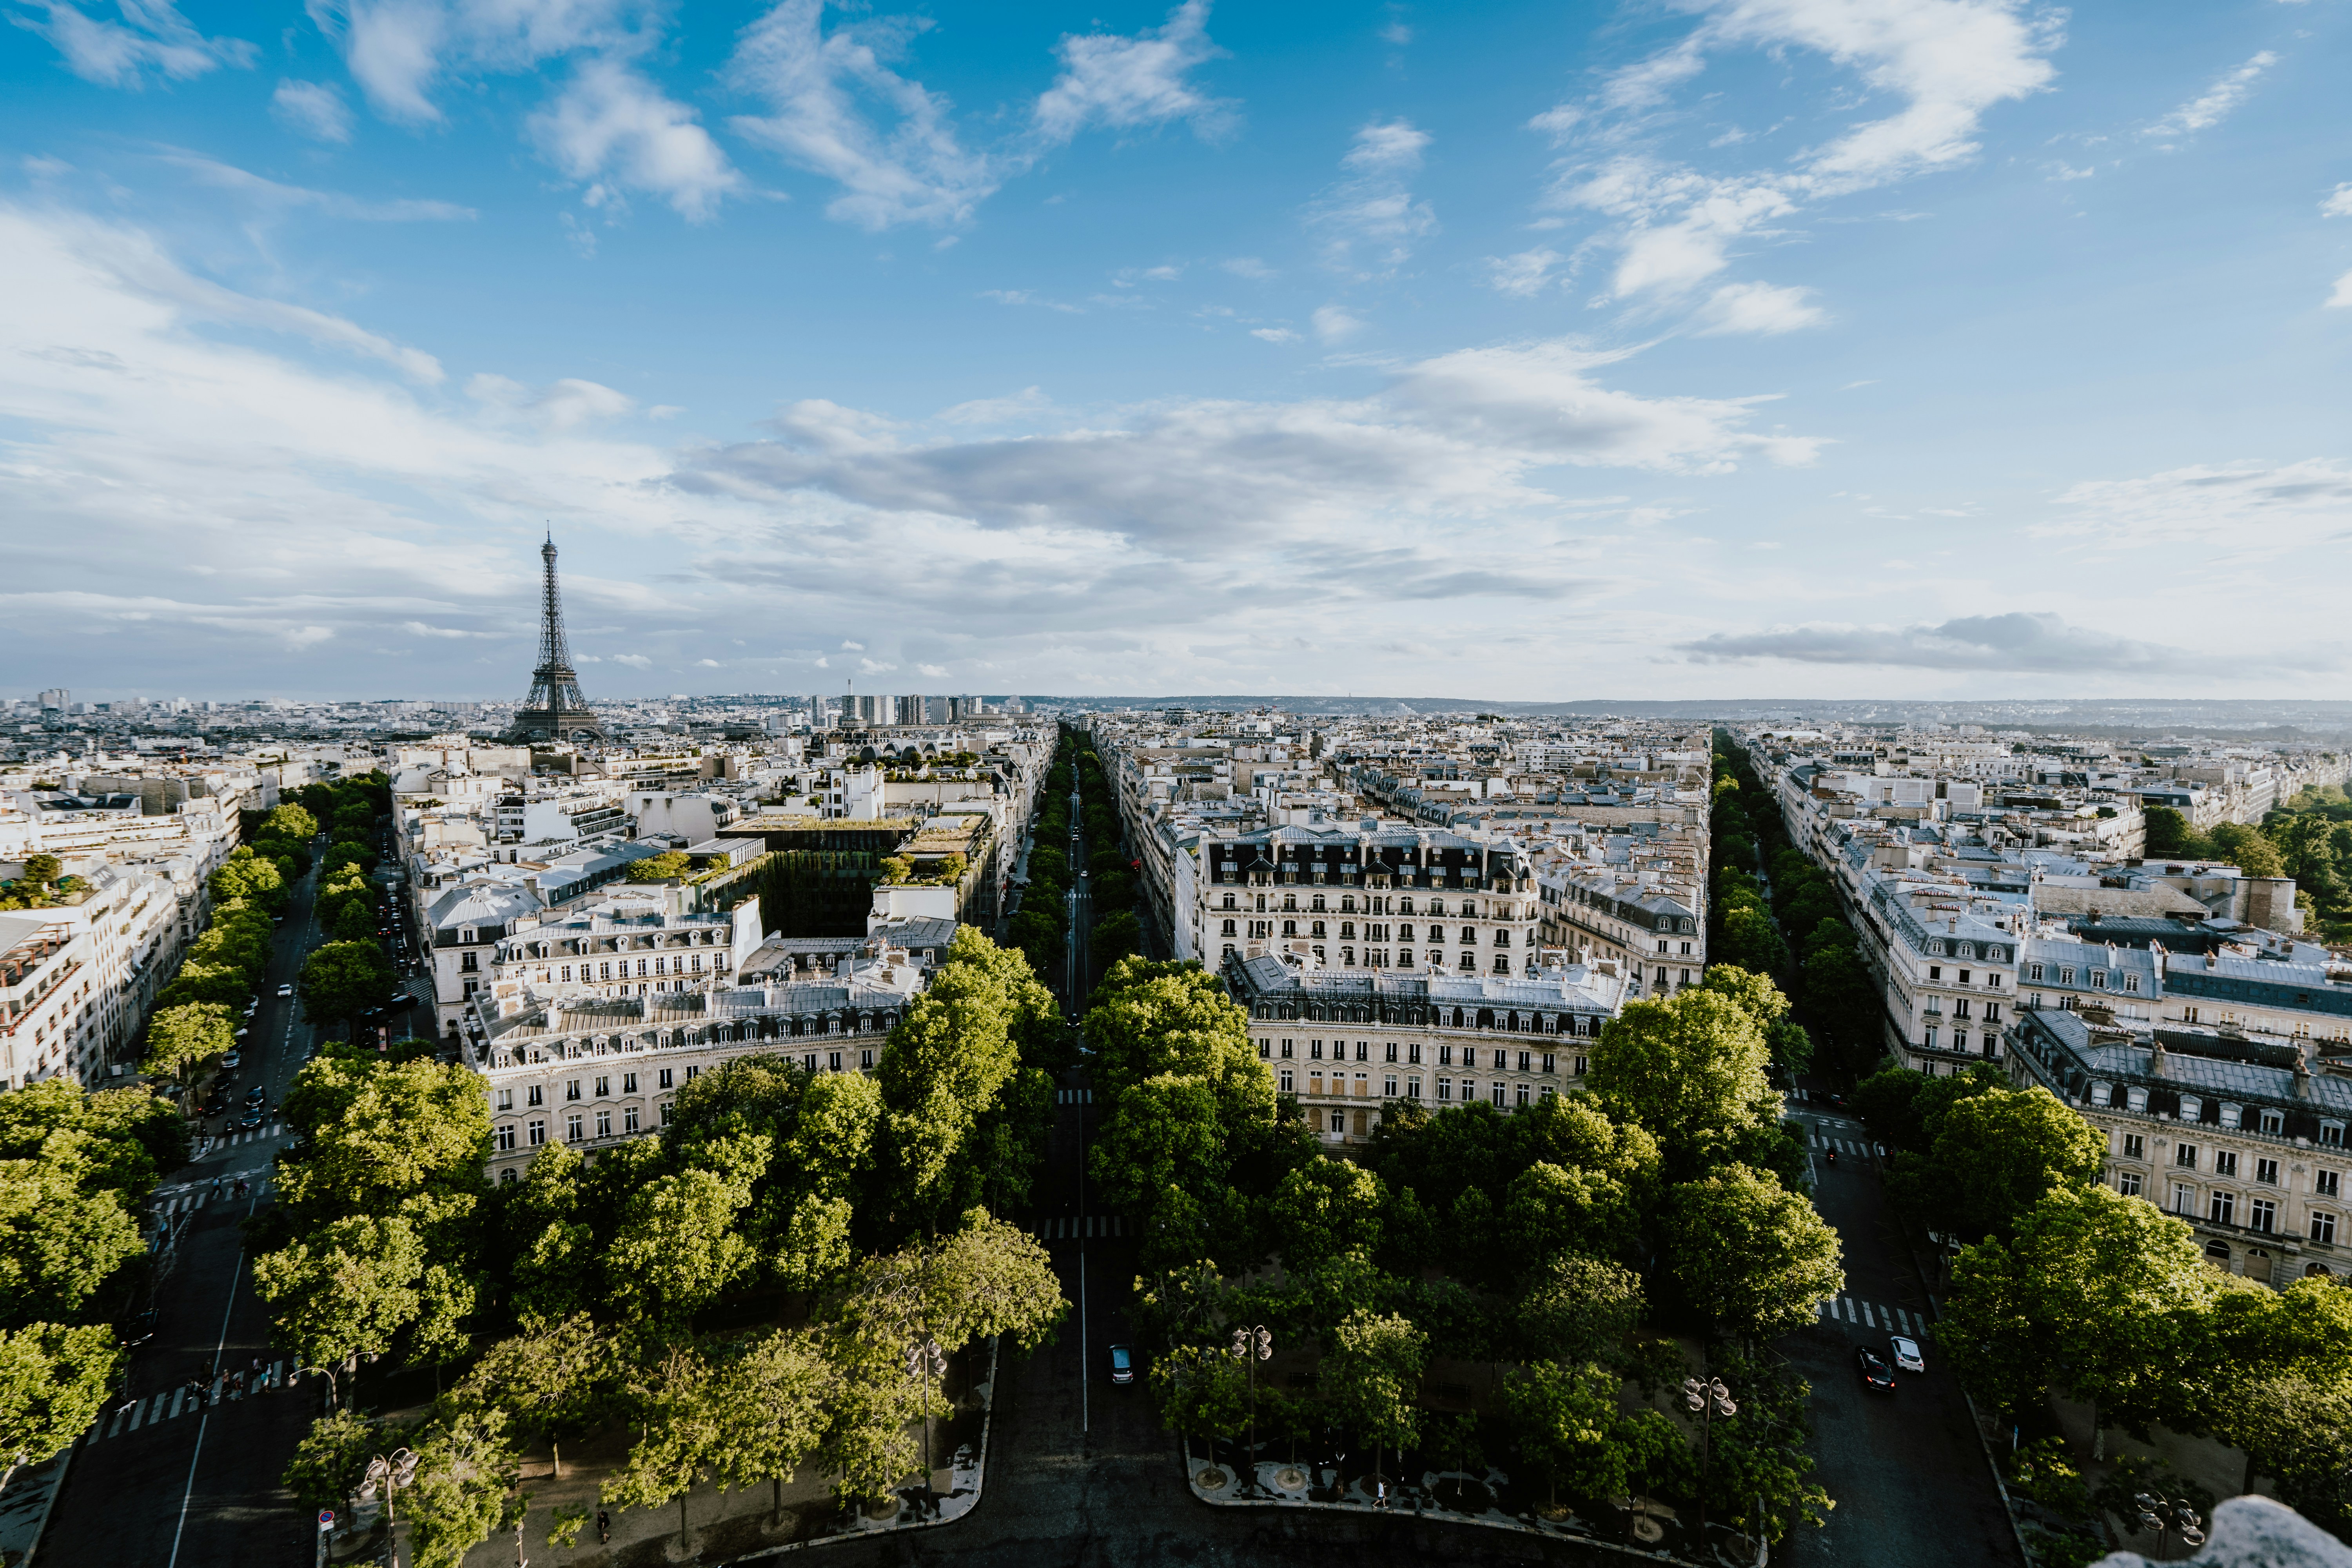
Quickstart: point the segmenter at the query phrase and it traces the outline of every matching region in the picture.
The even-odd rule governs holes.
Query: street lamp
[[[1231,1353],[1245,1364],[1248,1385],[1250,1483],[1254,1489],[1256,1485],[1256,1457],[1255,1440],[1255,1367],[1258,1362],[1269,1360],[1274,1350],[1270,1331],[1262,1324],[1234,1330]]]
[[[2194,1548],[2206,1542],[2201,1518],[2189,1500],[2143,1492],[2136,1494],[2134,1500],[2138,1510],[2137,1523],[2143,1531],[2156,1534],[2160,1553],[2168,1535],[2178,1535],[2183,1546]]]
[[[328,1368],[299,1364],[289,1371],[286,1380],[286,1385],[289,1390],[299,1385],[299,1376],[304,1373],[316,1373],[328,1379],[329,1384],[331,1413],[336,1408],[339,1397],[337,1391],[335,1372]]]
[[[1698,1500],[1697,1539],[1699,1550],[1706,1550],[1706,1507],[1707,1490],[1711,1475],[1711,1421],[1718,1415],[1727,1418],[1737,1415],[1738,1407],[1730,1396],[1730,1391],[1718,1376],[1705,1381],[1687,1377],[1682,1386],[1686,1411],[1701,1417],[1703,1457],[1702,1484]]]
[[[391,1568],[398,1568],[396,1525],[396,1491],[412,1484],[421,1457],[404,1446],[388,1456],[377,1456],[370,1460],[356,1495],[361,1501],[373,1498],[381,1487],[385,1500],[388,1540],[391,1552]]]
[[[929,1407],[930,1380],[935,1376],[943,1378],[947,1368],[946,1353],[935,1341],[925,1340],[911,1343],[907,1355],[907,1364],[909,1376],[919,1376],[923,1381],[924,1450],[926,1464],[924,1489],[927,1499],[930,1493],[933,1470],[931,1438],[931,1418]]]

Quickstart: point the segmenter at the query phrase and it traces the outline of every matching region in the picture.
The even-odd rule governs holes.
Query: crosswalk
[[[1125,1237],[1129,1233],[1124,1216],[1092,1215],[1082,1216],[1055,1216],[1039,1222],[1037,1235],[1045,1240],[1108,1239]]]
[[[1826,1136],[1817,1131],[1814,1136],[1814,1147],[1824,1150],[1835,1149],[1839,1153],[1869,1159],[1875,1153],[1875,1147],[1870,1141]]]
[[[1850,1324],[1885,1332],[1898,1332],[1915,1339],[1925,1334],[1929,1320],[1905,1309],[1858,1300],[1848,1295],[1824,1299],[1816,1305],[1816,1320]]]
[[[196,1412],[230,1397],[231,1381],[223,1375],[200,1393],[184,1384],[120,1405],[100,1417],[84,1436],[86,1447]],[[246,1397],[283,1387],[291,1363],[282,1360],[269,1363],[257,1382],[247,1383]]]
[[[1066,1105],[1076,1104],[1081,1105],[1091,1104],[1093,1097],[1090,1089],[1062,1089],[1057,1091],[1057,1103]]]

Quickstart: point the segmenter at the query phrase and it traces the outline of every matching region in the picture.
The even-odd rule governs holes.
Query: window
[[[1309,1059],[1318,1061],[1322,1060],[1324,1056],[1323,1042],[1319,1039],[1314,1039],[1309,1041]]]
[[[546,1141],[546,1123],[541,1120],[531,1120],[527,1126],[527,1144],[534,1148],[543,1144]]]
[[[1257,1051],[1261,1059],[1271,1059],[1271,1044],[1269,1040],[1261,1038],[1256,1041]]]
[[[1407,1059],[1410,1064],[1420,1065],[1423,1060],[1423,1047],[1419,1042],[1409,1043],[1407,1049]]]
[[[2201,1101],[2198,1097],[2182,1095],[2179,1103],[2179,1119],[2186,1122],[2193,1122],[2201,1120]]]
[[[2219,1109],[2220,1125],[2225,1129],[2239,1129],[2242,1123],[2242,1108],[2235,1103],[2223,1102]]]
[[[1417,1075],[1408,1076],[1406,1082],[1406,1095],[1408,1099],[1418,1100],[1421,1097],[1422,1079]]]
[[[505,1088],[498,1090],[496,1109],[501,1111],[509,1111],[514,1109],[514,1090],[510,1088]]]
[[[1587,1073],[1589,1066],[1589,1057],[1580,1055],[1575,1058],[1573,1070],[1575,1075],[1580,1078]]]
[[[2328,1197],[2341,1197],[2341,1172],[2322,1168],[2315,1173],[2314,1190],[2316,1194]]]
[[[1530,1086],[1521,1082],[1515,1087],[1515,1102],[1517,1107],[1523,1109],[1528,1105],[1530,1097]]]
[[[526,1093],[526,1103],[531,1107],[540,1107],[543,1102],[544,1085],[533,1084],[527,1087]]]
[[[1497,1070],[1506,1070],[1508,1065],[1507,1060],[1508,1054],[1506,1050],[1498,1048],[1493,1051],[1493,1067]]]
[[[600,1098],[608,1097],[610,1093],[610,1081],[608,1077],[599,1076],[594,1080],[594,1095]]]
[[[1439,1066],[1452,1066],[1454,1058],[1454,1047],[1443,1045],[1439,1048]]]
[[[623,1093],[627,1094],[638,1093],[638,1075],[633,1071],[623,1075]]]
[[[2184,1142],[2175,1145],[2175,1164],[2180,1168],[2194,1169],[2198,1167],[2199,1151],[2197,1144]]]
[[[665,1090],[672,1089],[675,1084],[675,1069],[668,1068],[658,1068],[657,1087]]]
[[[2336,1217],[2331,1214],[2314,1212],[2309,1216],[2309,1238],[2315,1243],[2332,1246],[2336,1239]]]
[[[631,1105],[624,1108],[623,1126],[625,1133],[635,1134],[640,1129],[640,1111],[638,1107]]]
[[[2126,1196],[2139,1196],[2142,1190],[2142,1177],[2137,1173],[2124,1172],[2116,1174],[2116,1189],[2119,1194]]]
[[[2235,1195],[2227,1192],[2216,1192],[2211,1194],[2209,1202],[2209,1217],[2211,1222],[2219,1224],[2234,1224]]]
[[[2256,1231],[2268,1233],[2275,1229],[2276,1205],[2273,1201],[2255,1197],[2249,1204],[2248,1226]]]
[[[1453,1081],[1450,1078],[1441,1076],[1435,1079],[1436,1099],[1440,1101],[1449,1101],[1452,1098]]]
[[[665,1101],[660,1107],[660,1123],[665,1126],[669,1125],[673,1121],[675,1114],[675,1105]]]
[[[1346,1112],[1342,1110],[1335,1110],[1329,1113],[1329,1131],[1335,1134],[1344,1134]]]
[[[2214,1173],[2220,1176],[2233,1178],[2237,1176],[2239,1168],[2239,1158],[2235,1151],[2217,1150],[2214,1160]]]
[[[497,1126],[495,1137],[497,1150],[501,1152],[512,1152],[516,1145],[516,1131],[512,1123],[504,1123]]]
[[[2331,1147],[2342,1147],[2345,1142],[2345,1123],[2333,1121],[2325,1121],[2321,1123],[2318,1142],[2321,1146]]]
[[[1491,1102],[1498,1108],[1504,1107],[1507,1085],[1499,1080],[1491,1085],[1490,1095]]]
[[[2194,1189],[2186,1184],[2175,1184],[2172,1190],[2173,1197],[2172,1209],[2175,1214],[2185,1216],[2192,1215],[2194,1211]]]
[[[1524,1073],[1531,1070],[1532,1057],[1530,1052],[1523,1050],[1517,1053],[1517,1070]]]
[[[1295,1092],[1295,1080],[1292,1069],[1285,1068],[1280,1070],[1278,1077],[1279,1092],[1286,1094]]]
[[[2128,1133],[2123,1136],[2122,1142],[2123,1156],[2127,1159],[2145,1160],[2145,1140],[2143,1134]]]
[[[582,1114],[574,1113],[568,1116],[566,1120],[566,1141],[572,1142],[583,1142],[583,1118]]]
[[[2254,1180],[2266,1184],[2276,1185],[2279,1180],[2279,1165],[2277,1160],[2258,1157],[2255,1162]]]
[[[1391,1064],[1396,1063],[1399,1059],[1399,1047],[1394,1043],[1388,1043],[1385,1047],[1385,1060]],[[1360,1060],[1361,1052],[1360,1048]]]
[[[2029,978],[2035,983],[2042,983],[2044,977],[2042,965],[2039,963],[2029,964]]]
[[[1396,1075],[1391,1074],[1385,1076],[1383,1082],[1383,1098],[1395,1098],[1399,1091],[1399,1082]]]
[[[1280,1041],[1280,1057],[1286,1059],[1291,1058],[1294,1054],[1294,1043],[1292,1039],[1285,1038]]]
[[[565,1099],[569,1101],[577,1101],[583,1098],[581,1079],[567,1080]]]
[[[612,1116],[609,1109],[600,1109],[595,1114],[596,1136],[601,1139],[612,1137]]]
[[[1555,1054],[1547,1053],[1542,1056],[1541,1071],[1548,1075],[1555,1073],[1557,1069],[1557,1058]]]

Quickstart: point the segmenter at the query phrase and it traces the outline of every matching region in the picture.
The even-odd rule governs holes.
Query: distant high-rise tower
[[[569,654],[561,605],[556,563],[557,553],[551,533],[541,552],[544,565],[540,651],[531,691],[514,721],[510,738],[521,741],[603,741],[605,737],[601,723],[582,695]]]

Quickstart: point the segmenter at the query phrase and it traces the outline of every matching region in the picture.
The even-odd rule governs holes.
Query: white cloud
[[[1250,335],[1270,343],[1286,344],[1301,341],[1301,334],[1288,328],[1260,328],[1252,330]]]
[[[728,70],[733,84],[769,100],[771,114],[735,118],[734,129],[797,165],[839,184],[843,192],[827,206],[828,215],[874,231],[910,221],[939,226],[962,223],[1004,177],[990,158],[965,149],[957,135],[948,100],[893,71],[884,62],[928,23],[898,21],[822,30],[822,0],[783,0],[747,29]],[[870,123],[861,100],[896,120],[887,133]]]
[[[2336,279],[2332,291],[2326,302],[2327,308],[2352,308],[2352,270],[2348,270]]]
[[[1773,335],[1823,324],[1828,319],[1825,312],[1807,301],[1814,290],[1797,287],[1778,287],[1759,281],[1724,286],[1716,290],[1699,313],[1701,335],[1754,334]]]
[[[1544,247],[1506,257],[1486,258],[1489,286],[1501,294],[1520,298],[1533,298],[1558,281],[1551,271],[1565,259],[1559,253]]]
[[[1224,270],[1236,276],[1255,280],[1268,279],[1276,276],[1276,271],[1256,257],[1231,258],[1221,264]]]
[[[690,221],[711,217],[721,197],[741,191],[745,182],[688,109],[667,98],[654,83],[631,67],[611,58],[593,57],[582,62],[553,106],[530,120],[530,134],[550,160],[569,177],[581,182],[601,181],[660,196]]]
[[[869,658],[861,658],[859,662],[861,669],[865,674],[875,675],[895,672],[899,667],[894,662],[878,662]]]
[[[842,650],[864,652],[866,645],[861,642],[845,639],[841,645]]]
[[[2192,674],[2207,662],[2205,655],[2070,624],[2055,613],[2013,613],[1954,618],[1939,624],[1897,626],[1813,624],[1750,634],[1717,634],[1679,645],[1679,651],[1705,663],[1779,660],[1817,665],[1895,667],[2067,674],[2117,673],[2156,676]]]
[[[649,668],[654,662],[651,658],[644,655],[626,654],[613,656],[612,662],[642,670]]]
[[[1370,122],[1359,130],[1349,152],[1341,159],[1344,167],[1360,170],[1418,170],[1423,151],[1433,139],[1402,118],[1393,121]]]
[[[2322,202],[2320,209],[2323,216],[2344,216],[2352,217],[2352,183],[2339,184],[2333,192]]]
[[[1051,399],[1034,384],[1011,396],[971,400],[950,406],[936,416],[940,422],[961,426],[992,426],[1025,420],[1051,408]]]
[[[1038,135],[1052,143],[1066,142],[1091,124],[1120,130],[1188,120],[1202,137],[1220,136],[1231,129],[1234,114],[1231,103],[1209,98],[1185,79],[1192,70],[1223,53],[1206,35],[1208,0],[1184,0],[1160,26],[1131,37],[1102,34],[1065,35],[1055,48],[1064,71],[1035,102],[1032,119]]]
[[[1318,309],[1312,315],[1312,324],[1318,338],[1327,344],[1342,342],[1357,335],[1363,330],[1365,323],[1338,305],[1327,305]]]
[[[2221,121],[2242,103],[2264,71],[2277,62],[2278,56],[2265,49],[2215,80],[2203,94],[2179,106],[2164,118],[2148,126],[2142,134],[2152,137],[2176,138],[2210,128]]]
[[[1568,148],[1545,202],[1555,209],[1585,208],[1618,220],[1608,239],[1622,252],[1610,291],[1617,298],[1682,295],[1727,266],[1734,245],[1811,204],[1958,164],[1976,154],[1979,121],[1992,106],[2042,90],[2054,74],[2046,55],[2060,43],[2056,14],[2025,15],[2010,0],[1685,0],[1703,18],[1687,39],[1605,79],[1590,102],[1563,104],[1529,123]],[[1897,100],[1895,112],[1855,124],[1842,136],[1801,153],[1787,168],[1758,173],[1712,174],[1657,159],[1626,145],[1649,113],[1701,68],[1709,51],[1735,47],[1815,53],[1857,76],[1869,93]]]
[[[707,658],[696,661],[696,668],[722,668],[719,661]]]
[[[2284,465],[2251,461],[2184,467],[2141,478],[2079,482],[2056,498],[2063,517],[2033,531],[2045,536],[2086,538],[2126,548],[2189,543],[2226,544],[2241,554],[2263,557],[2317,543],[2352,542],[2352,468],[2330,458],[2311,458]]]
[[[1041,297],[1027,289],[985,289],[980,291],[978,297],[1003,304],[1020,306],[1034,306],[1066,313],[1085,313],[1081,306]]]
[[[918,672],[929,678],[939,679],[945,678],[950,673],[947,666],[929,663],[923,663],[917,666]]]
[[[281,79],[274,94],[271,106],[273,115],[289,128],[316,141],[342,144],[350,142],[352,130],[352,115],[337,89],[331,85],[294,79]]]
[[[315,626],[304,626],[289,629],[281,634],[285,644],[294,651],[305,650],[334,637],[335,633],[332,629]]]
[[[157,156],[204,185],[228,192],[262,208],[278,210],[313,209],[330,216],[363,221],[383,222],[472,220],[478,216],[474,209],[442,201],[402,198],[386,201],[371,201],[344,194],[285,184],[201,154],[176,149],[166,149]]]
[[[186,21],[171,0],[121,0],[117,8],[121,23],[93,18],[73,0],[47,0],[38,5],[44,16],[17,14],[9,18],[18,26],[45,37],[63,56],[68,68],[83,79],[101,86],[142,89],[152,78],[187,81],[225,65],[249,69],[258,54],[250,42],[228,37],[205,37]]]
[[[521,384],[484,372],[468,379],[465,392],[497,415],[520,416],[545,431],[566,431],[586,424],[613,419],[633,411],[633,401],[614,389],[583,379],[561,378],[536,394]]]
[[[1310,222],[1328,235],[1324,254],[1326,265],[1366,278],[1387,274],[1410,258],[1414,242],[1436,231],[1437,222],[1433,208],[1413,197],[1405,178],[1420,167],[1422,151],[1432,139],[1404,120],[1370,122],[1359,130],[1341,163],[1348,175],[1320,194],[1310,206]]]

